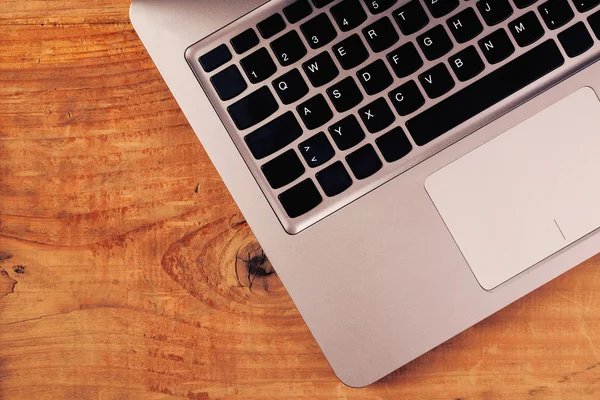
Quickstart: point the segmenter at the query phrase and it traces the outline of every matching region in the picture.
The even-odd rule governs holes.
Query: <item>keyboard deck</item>
[[[600,0],[481,0],[477,2],[454,0],[413,0],[408,2],[395,0],[273,0],[187,49],[186,58],[245,161],[286,231],[296,234],[428,158],[598,59],[600,51]]]

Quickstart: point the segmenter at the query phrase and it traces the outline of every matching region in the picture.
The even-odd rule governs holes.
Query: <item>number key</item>
[[[271,43],[271,47],[282,66],[288,66],[298,61],[308,53],[298,34],[296,31],[291,31],[277,39]]]
[[[337,37],[337,33],[328,16],[324,13],[323,13],[301,25],[301,29],[311,48],[317,49],[329,43]]]
[[[360,3],[359,0],[345,0],[331,8],[331,12],[341,31],[346,32],[351,30],[361,25],[367,19],[367,15]]]
[[[387,10],[394,5],[397,1],[398,0],[364,0],[367,6],[371,13],[376,14],[382,13],[383,12]]]
[[[240,63],[251,83],[258,83],[263,81],[271,76],[276,72],[277,68],[268,52],[265,48],[261,48],[261,49],[242,59]]]

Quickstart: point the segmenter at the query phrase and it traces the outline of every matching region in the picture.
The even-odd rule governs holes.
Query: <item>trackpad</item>
[[[490,290],[494,288],[600,227],[600,101],[592,88],[581,89],[435,173],[426,180],[426,189],[483,289]]]

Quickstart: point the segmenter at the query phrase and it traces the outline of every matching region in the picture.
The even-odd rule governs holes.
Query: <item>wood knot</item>
[[[25,273],[25,269],[26,267],[22,265],[18,265],[13,267],[13,271],[18,274],[23,274]]]
[[[241,287],[247,288],[254,293],[256,288],[260,287],[263,292],[269,293],[268,277],[276,273],[271,263],[259,244],[255,240],[239,248],[236,256],[235,271],[237,281]]]

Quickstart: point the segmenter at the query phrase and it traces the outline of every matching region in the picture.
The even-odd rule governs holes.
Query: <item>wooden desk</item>
[[[219,399],[223,398],[396,399],[600,399],[600,258],[589,261],[365,390],[349,389],[337,381],[268,262],[264,262],[257,243],[128,21],[128,0],[2,0],[0,7],[0,399]]]

